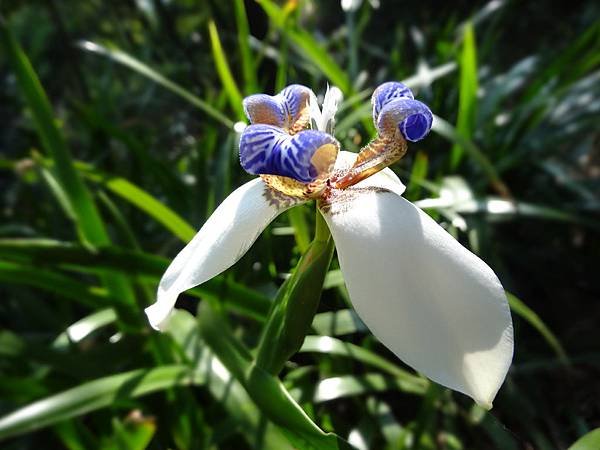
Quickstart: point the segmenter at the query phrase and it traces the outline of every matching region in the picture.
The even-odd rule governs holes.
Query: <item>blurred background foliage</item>
[[[233,449],[338,448],[310,426],[334,432],[358,449],[564,449],[600,424],[600,233],[600,25],[597,1],[407,1],[355,2],[357,9],[344,11],[338,1],[49,0],[0,2],[0,199],[0,446],[4,449]],[[153,300],[157,281],[170,260],[227,194],[250,177],[239,168],[233,123],[244,119],[240,99],[254,92],[274,93],[289,83],[306,84],[322,95],[328,83],[339,86],[345,94],[336,129],[342,147],[355,152],[373,136],[369,98],[373,88],[386,80],[404,80],[437,115],[431,137],[410,147],[408,155],[394,168],[408,187],[406,194],[495,269],[509,292],[516,330],[515,363],[490,413],[410,372],[369,334],[350,309],[342,278],[334,259],[310,336],[282,372],[282,386],[272,378],[264,379],[264,398],[247,396],[257,386],[230,374],[213,352],[225,359],[232,341],[255,349],[274,293],[310,242],[314,218],[310,205],[280,217],[233,269],[180,298],[176,324],[165,335],[150,331],[141,309]],[[273,424],[271,389],[286,389],[308,414],[306,435],[293,433],[294,400],[283,400],[283,423]],[[576,450],[600,448],[598,431],[578,442]],[[202,307],[199,326],[193,318],[200,298]]]

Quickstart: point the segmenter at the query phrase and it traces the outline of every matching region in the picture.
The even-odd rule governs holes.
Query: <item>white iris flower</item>
[[[332,233],[345,281],[355,310],[374,335],[403,361],[436,382],[468,395],[481,405],[489,409],[508,371],[513,356],[513,327],[505,293],[496,275],[483,261],[465,248],[425,213],[402,197],[405,186],[387,166],[403,156],[407,147],[406,140],[415,141],[425,137],[431,126],[432,114],[426,106],[414,99],[409,89],[401,83],[391,82],[380,86],[372,95],[373,117],[379,135],[358,154],[339,151],[339,144],[332,135],[335,113],[342,94],[337,88],[328,89],[321,111],[311,90],[299,85],[289,86],[276,96],[257,94],[244,99],[244,108],[252,124],[243,131],[240,141],[240,162],[248,172],[261,175],[237,189],[223,201],[193,239],[175,258],[160,281],[156,303],[145,309],[151,325],[159,330],[164,327],[179,294],[212,278],[231,266],[242,257],[265,228],[281,213],[294,206],[311,199],[315,200]]]

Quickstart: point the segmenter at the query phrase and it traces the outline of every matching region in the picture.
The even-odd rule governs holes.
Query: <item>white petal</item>
[[[319,131],[325,131],[321,129],[322,117],[321,109],[320,109],[316,95],[311,91],[310,95],[309,104],[309,108],[311,120],[311,128],[315,129]]]
[[[341,266],[352,302],[357,312],[376,337],[406,363],[438,383],[469,395],[481,405],[489,408],[509,368],[513,352],[513,333],[510,312],[502,286],[493,271],[481,260],[462,246],[425,213],[403,198],[391,192],[370,190],[358,192],[326,210],[325,217],[334,237]]]
[[[178,297],[181,292],[203,283],[227,269],[243,256],[267,225],[281,213],[300,202],[300,200],[282,195],[268,188],[259,177],[240,187],[226,198],[210,217],[188,245],[176,256],[164,274],[158,286],[157,301],[145,310],[150,323],[156,329],[163,329]]]
[[[321,130],[331,133],[335,125],[335,115],[339,105],[343,99],[343,95],[340,89],[334,86],[330,88],[328,85],[322,107]]]

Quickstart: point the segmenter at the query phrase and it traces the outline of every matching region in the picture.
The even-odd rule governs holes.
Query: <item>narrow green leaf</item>
[[[114,323],[117,319],[117,315],[114,309],[110,308],[104,308],[79,320],[72,324],[62,333],[56,338],[53,344],[53,348],[65,348],[71,343],[78,343],[96,331],[110,324]]]
[[[126,418],[123,422],[113,419],[114,439],[116,445],[103,449],[104,450],[145,450],[152,439],[156,431],[156,425],[152,419],[142,418]]]
[[[50,270],[46,270],[33,266],[27,266],[15,263],[0,260],[0,281],[9,285],[23,285],[30,286],[56,294],[64,298],[75,301],[90,307],[99,307],[107,302],[118,303],[121,301],[116,298],[112,298],[104,291],[84,283],[76,281],[64,275]]]
[[[511,310],[520,316],[539,332],[563,363],[567,364],[569,361],[568,357],[562,345],[556,336],[535,312],[513,294],[507,292],[507,296]]]
[[[73,222],[76,227],[77,225],[77,215],[71,203],[69,196],[65,191],[60,183],[51,171],[44,168],[41,169],[41,174],[48,187],[53,194],[67,218]]]
[[[78,44],[83,50],[104,56],[133,70],[143,76],[153,81],[187,101],[194,106],[202,110],[208,115],[228,128],[233,128],[233,122],[208,103],[181,86],[167,78],[149,66],[130,55],[118,49],[111,49],[90,41],[83,41]]]
[[[209,36],[210,38],[213,57],[215,63],[215,67],[220,78],[232,108],[238,114],[238,119],[244,121],[246,120],[242,105],[242,96],[233,77],[224,51],[222,47],[218,32],[215,23],[211,20],[208,25]]]
[[[338,450],[351,448],[347,443],[337,436],[331,433],[325,433],[315,424],[292,398],[279,380],[251,362],[249,351],[235,338],[222,318],[207,304],[203,302],[199,315],[200,331],[206,342],[223,364],[245,388],[248,394],[267,418],[280,426],[285,435],[298,449],[315,450]]]
[[[170,334],[183,350],[193,366],[206,371],[206,377],[209,381],[206,386],[213,398],[219,401],[230,417],[253,448],[263,445],[265,449],[292,450],[290,443],[274,425],[265,421],[263,415],[250,398],[242,386],[223,365],[219,359],[210,352],[201,339],[197,321],[190,313],[184,310],[176,310],[170,320],[165,332]]]
[[[325,49],[322,44],[318,43],[310,33],[301,29],[290,29],[284,28],[283,32],[287,34],[293,44],[300,49],[307,59],[317,66],[331,81],[334,85],[341,89],[346,94],[351,93],[351,84],[345,72],[335,61]]]
[[[196,235],[196,230],[180,216],[170,208],[159,201],[146,191],[124,178],[106,174],[91,168],[82,164],[78,164],[79,168],[83,169],[84,176],[89,179],[104,186],[112,192],[135,206],[146,213],[170,231],[184,243],[188,242]]]
[[[88,190],[73,165],[72,157],[63,136],[56,123],[52,109],[45,92],[29,60],[12,35],[4,20],[0,15],[0,45],[8,56],[8,60],[15,74],[22,93],[32,112],[37,131],[44,148],[54,162],[55,166],[56,177],[61,186],[60,193],[66,196],[63,200],[69,214],[75,214],[77,228],[81,239],[85,242],[95,245],[103,245],[111,243],[100,215]],[[109,288],[116,297],[120,297],[131,303],[135,303],[135,297],[132,289],[125,278],[117,274],[111,274],[102,277]]]
[[[421,187],[427,176],[428,168],[428,157],[424,152],[420,151],[416,154],[408,184],[404,196],[410,200],[416,200],[420,197]]]
[[[351,89],[351,84],[345,72],[335,61],[324,48],[322,44],[318,43],[311,33],[291,25],[287,19],[289,12],[269,0],[259,0],[258,2],[269,17],[273,24],[277,26],[290,40],[306,58],[320,69],[324,75],[328,77],[333,84],[338,87],[346,94],[350,93]]]
[[[449,123],[435,114],[431,130],[438,134],[451,142],[459,144],[464,151],[479,165],[488,179],[491,185],[502,197],[509,198],[511,197],[510,191],[505,183],[503,182],[494,166],[481,150],[470,140],[465,138]]]
[[[245,87],[245,94],[251,94],[257,92],[258,88],[256,77],[256,70],[249,44],[249,40],[250,34],[248,20],[246,9],[243,0],[234,0],[234,9],[236,20],[238,35],[237,33],[238,46],[240,51]]]
[[[428,380],[412,374],[368,349],[327,336],[306,336],[305,340],[299,352],[321,353],[331,355],[342,356],[350,358],[381,370],[395,377],[403,380],[407,385],[411,386],[411,392],[422,390],[426,388],[428,384]]]
[[[367,327],[353,310],[347,309],[337,311],[320,313],[315,316],[312,325],[313,329],[321,335],[334,336],[350,334],[359,332],[363,333],[368,331]]]
[[[37,271],[41,264],[57,266],[61,268],[85,272],[103,270],[108,270],[121,273],[125,272],[132,276],[147,277],[156,283],[171,262],[166,258],[140,252],[111,247],[92,249],[58,241],[39,239],[0,239],[0,257],[19,263],[18,268],[26,271],[22,275],[13,279],[10,271],[0,271],[0,276],[8,282],[30,285],[53,292],[58,290],[53,284],[60,286],[71,278],[67,277],[53,278],[60,275],[54,271],[46,283],[31,274],[37,273],[46,274],[43,270]],[[193,296],[222,301],[225,307],[260,321],[264,321],[272,302],[264,295],[224,277],[216,277],[187,292]],[[91,287],[78,283],[79,289],[66,297],[76,299],[79,292],[84,292],[84,287],[95,292]],[[104,297],[105,301],[118,302],[118,299]]]
[[[71,210],[76,215],[79,231],[85,240],[94,244],[106,244],[108,240],[102,221],[89,193],[72,164],[72,157],[63,136],[57,126],[52,109],[45,92],[29,60],[12,35],[4,19],[0,18],[0,43],[16,76],[20,89],[32,113],[35,125],[44,148],[54,161],[57,178],[62,186],[63,192],[68,197]]]
[[[315,402],[320,403],[346,397],[362,395],[369,393],[397,390],[414,394],[421,395],[425,393],[426,387],[415,385],[403,379],[384,376],[378,373],[369,373],[362,375],[349,375],[327,378],[322,380],[317,383],[313,399]]]
[[[460,73],[459,105],[458,109],[457,126],[457,133],[466,139],[471,140],[475,131],[478,83],[477,72],[477,56],[475,34],[472,23],[467,23],[464,28],[464,37],[462,43],[462,48],[459,61]],[[450,167],[454,170],[458,166],[463,156],[465,150],[460,143],[455,143],[451,151]]]
[[[118,404],[118,402],[136,398],[154,392],[178,386],[203,383],[204,379],[198,374],[193,372],[186,366],[173,365],[160,367],[153,369],[141,369],[110,376],[91,381],[55,395],[39,400],[0,418],[0,440],[17,435],[32,431],[109,406]]]
[[[310,245],[310,235],[309,226],[305,215],[306,211],[303,207],[294,207],[287,211],[290,222],[294,230],[294,235],[299,249],[302,254],[306,252]]]

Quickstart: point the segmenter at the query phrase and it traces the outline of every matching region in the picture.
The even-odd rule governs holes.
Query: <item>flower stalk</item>
[[[256,365],[274,376],[280,372],[286,361],[299,350],[309,329],[319,304],[323,283],[333,255],[334,244],[328,227],[321,214],[317,210],[315,236],[308,249],[299,261],[295,269],[287,280],[281,285],[268,317],[257,351]]]

